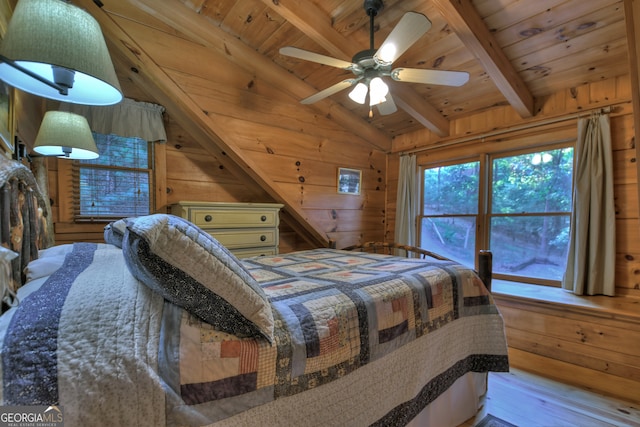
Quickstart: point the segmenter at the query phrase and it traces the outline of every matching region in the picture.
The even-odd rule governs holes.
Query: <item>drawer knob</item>
[[[260,238],[260,240],[263,242],[267,240],[265,239],[267,239],[265,235],[261,235]]]
[[[207,222],[211,222],[213,218],[211,215],[206,215],[204,218],[205,221]]]
[[[264,222],[268,219],[267,218],[266,215],[262,215],[261,217],[261,221]]]

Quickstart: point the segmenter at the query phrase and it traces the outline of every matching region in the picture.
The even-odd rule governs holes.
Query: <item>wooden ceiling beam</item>
[[[397,106],[405,111],[420,123],[432,132],[441,137],[445,137],[449,135],[449,120],[445,117],[433,106],[429,103],[425,102],[410,86],[405,83],[399,83],[391,82],[393,98]],[[425,117],[430,117],[432,120],[426,120]]]
[[[324,48],[332,55],[340,59],[351,60],[350,52],[352,51],[353,40],[345,37],[332,27],[330,20],[326,19],[326,14],[311,2],[300,0],[263,0],[261,1],[279,14],[318,44]],[[438,110],[411,91],[392,93],[397,105],[430,130],[442,137],[449,135],[449,121]]]
[[[525,83],[500,47],[480,16],[475,9],[471,1],[455,0],[432,0],[433,4],[442,14],[445,20],[452,28],[467,48],[472,51],[492,80],[510,104],[522,118],[534,116],[534,98]]]
[[[333,27],[330,17],[326,16],[324,11],[317,7],[314,3],[307,0],[262,0],[264,4],[274,10],[294,26],[325,49],[331,56],[351,62],[353,51],[349,42],[338,32]]]

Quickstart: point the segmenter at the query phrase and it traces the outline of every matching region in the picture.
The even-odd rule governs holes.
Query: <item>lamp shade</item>
[[[42,155],[49,156],[57,156],[62,158],[75,159],[93,159],[99,156],[97,147],[94,140],[87,120],[82,116],[72,113],[61,111],[48,111],[44,117],[35,140],[34,151]]]
[[[368,92],[368,88],[364,83],[360,82],[355,87],[349,94],[349,96],[353,101],[358,103],[360,104],[364,104]]]
[[[371,106],[380,104],[386,101],[386,96],[389,91],[388,87],[380,77],[374,77],[369,84],[370,88],[370,104]]]
[[[17,88],[36,95],[65,102],[92,105],[111,105],[119,102],[122,98],[121,89],[98,22],[84,10],[60,0],[20,0],[15,9],[0,48],[0,55],[23,68],[63,87],[70,86],[67,95],[62,94],[56,89],[18,69],[6,61],[0,62],[0,78],[8,84]]]

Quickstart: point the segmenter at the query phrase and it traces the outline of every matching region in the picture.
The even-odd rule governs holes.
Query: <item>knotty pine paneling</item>
[[[561,304],[520,300],[496,295],[496,301],[505,321],[508,344],[519,356],[514,365],[556,379],[558,374],[542,366],[522,364],[527,358],[527,354],[539,356],[550,362],[567,363],[581,368],[585,374],[578,378],[561,378],[566,382],[578,385],[634,402],[640,402],[635,392],[640,386],[640,317],[630,303],[620,310],[610,307],[606,309],[586,308],[577,306],[572,308]],[[614,387],[610,384],[626,383],[628,387]],[[600,380],[606,376],[610,378],[607,383]]]
[[[640,252],[616,252],[616,259],[615,271],[616,283],[616,295],[638,297],[640,294]]]
[[[509,106],[498,106],[479,114],[475,114],[457,118],[451,121],[449,137],[442,139],[426,129],[401,135],[394,138],[392,152],[402,152],[440,144],[455,140],[468,135],[482,134],[551,119],[560,118],[568,114],[574,114],[589,110],[610,106],[615,106],[615,113],[619,115],[632,114],[630,102],[631,90],[629,77],[624,75],[614,78],[587,84],[582,84],[569,88],[560,90],[536,99],[535,108],[536,116],[530,119],[523,119]],[[634,128],[631,124],[631,135]],[[630,138],[625,137],[626,142]]]
[[[637,186],[633,183],[626,183],[624,184],[619,184],[615,186],[615,191],[614,200],[617,219],[635,219],[639,217],[639,211]]]

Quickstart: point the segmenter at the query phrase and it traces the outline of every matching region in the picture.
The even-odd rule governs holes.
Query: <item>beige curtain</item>
[[[615,215],[613,185],[612,156],[609,116],[597,114],[589,118],[578,119],[578,136],[576,146],[576,165],[574,173],[574,202],[571,222],[570,243],[566,270],[563,280],[562,287],[579,295],[615,295]]]
[[[417,232],[415,223],[419,210],[419,192],[417,162],[415,155],[400,156],[399,177],[397,195],[396,220],[394,239],[397,243],[416,246],[416,236]]]
[[[64,103],[60,104],[60,110],[74,113],[84,116],[87,120],[92,131],[105,135],[113,134],[125,137],[136,137],[148,141],[163,142],[167,139],[162,115],[165,110],[161,105],[144,102],[138,102],[125,97],[120,103],[110,106],[93,106]]]

